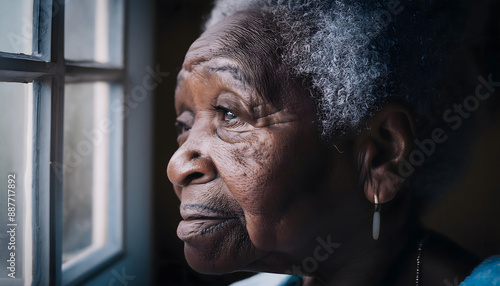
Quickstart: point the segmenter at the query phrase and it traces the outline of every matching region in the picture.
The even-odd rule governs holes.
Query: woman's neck
[[[446,238],[434,233],[423,233],[419,232],[414,236],[408,239],[408,243],[399,252],[386,248],[382,248],[374,252],[367,253],[366,259],[358,259],[346,265],[342,269],[330,272],[330,275],[311,277],[305,277],[303,286],[322,285],[371,286],[401,286],[424,285],[440,285],[448,281],[452,286],[463,281],[480,261],[475,257]],[[416,281],[417,263],[417,257],[420,261],[419,270],[419,285]],[[422,247],[421,252],[417,251],[420,243]],[[327,269],[321,269],[323,273]]]
[[[407,281],[414,281],[415,277],[415,270],[417,249],[417,245],[409,242],[402,249],[397,246],[401,244],[393,244],[390,246],[379,248],[369,252],[365,252],[365,255],[352,260],[347,263],[340,269],[328,271],[326,275],[315,277],[309,277],[305,279],[304,286],[315,285],[347,285],[351,286],[384,285],[399,285],[394,283],[386,284],[395,273],[405,273],[402,280]],[[397,268],[401,268],[399,272],[393,272]],[[322,269],[322,273],[317,274],[325,273],[326,269]],[[411,284],[401,284],[406,286]]]
[[[334,254],[338,259],[339,263],[322,263],[313,277],[306,277],[303,285],[344,285],[348,286],[389,285],[415,285],[416,264],[418,245],[424,234],[421,229],[410,214],[405,218],[392,216],[390,210],[386,207],[387,213],[385,219],[380,238],[376,241],[372,239],[369,233],[362,233],[352,241],[341,244]]]

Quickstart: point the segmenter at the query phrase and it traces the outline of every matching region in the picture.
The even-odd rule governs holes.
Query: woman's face
[[[192,45],[186,56],[178,81],[175,97],[179,147],[169,162],[167,173],[181,202],[180,209],[182,219],[176,233],[185,243],[185,255],[190,265],[199,272],[212,273],[223,273],[238,270],[260,268],[260,264],[273,263],[275,259],[282,261],[287,259],[279,256],[302,244],[307,232],[314,230],[315,200],[322,199],[314,192],[327,178],[326,161],[331,161],[319,141],[314,122],[314,111],[308,96],[303,96],[302,102],[293,104],[285,102],[280,108],[267,101],[247,80],[246,70],[236,61],[229,58],[209,56],[213,51],[220,49],[222,44],[218,39],[229,26],[233,29],[238,28],[240,13],[209,29]],[[295,91],[282,91],[282,96]]]

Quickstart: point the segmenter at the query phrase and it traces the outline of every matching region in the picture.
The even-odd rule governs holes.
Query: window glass
[[[86,82],[84,83],[68,83],[65,88],[64,117],[63,172],[63,202],[62,281],[63,285],[75,283],[94,268],[122,251],[122,235],[123,231],[122,210],[122,200],[123,187],[122,183],[123,147],[123,121],[124,117],[123,90],[120,84],[104,82]]]
[[[31,201],[32,195],[33,125],[33,84],[29,84],[0,82],[0,178],[0,285],[30,285],[32,269],[32,224]]]
[[[32,54],[33,40],[33,0],[0,0],[0,51],[11,53],[20,53],[30,55]]]
[[[108,83],[98,82],[96,83],[89,83],[67,84],[65,90],[64,122],[63,181],[63,263],[67,263],[73,260],[77,260],[105,244],[107,233],[108,215],[109,167],[110,139],[110,87]]]
[[[123,0],[91,0],[79,1],[72,0],[66,1],[65,8],[65,59],[87,63],[96,63],[107,64],[115,66],[121,66],[123,51],[122,45],[123,39]]]

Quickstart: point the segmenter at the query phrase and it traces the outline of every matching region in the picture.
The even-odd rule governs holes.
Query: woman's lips
[[[208,205],[198,204],[184,204],[186,205],[181,205],[180,210],[183,219],[179,224],[177,230],[177,234],[180,239],[186,242],[196,240],[197,238],[208,237],[212,237],[224,230],[230,225],[238,220],[238,216],[233,212],[216,208]]]
[[[196,236],[200,236],[209,235],[219,231],[224,228],[225,225],[228,225],[229,222],[237,220],[235,218],[199,218],[201,219],[184,220],[179,223],[177,230],[177,234],[180,239],[184,241],[188,241]]]

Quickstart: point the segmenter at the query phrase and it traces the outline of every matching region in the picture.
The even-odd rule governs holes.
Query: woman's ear
[[[360,182],[364,189],[365,194],[368,200],[374,203],[374,195],[377,194],[380,204],[392,200],[400,189],[404,181],[403,177],[398,174],[398,166],[409,154],[413,147],[413,143],[415,136],[413,118],[407,109],[400,105],[396,104],[387,104],[372,117],[367,122],[368,129],[362,132],[356,141],[358,161],[360,173]]]

